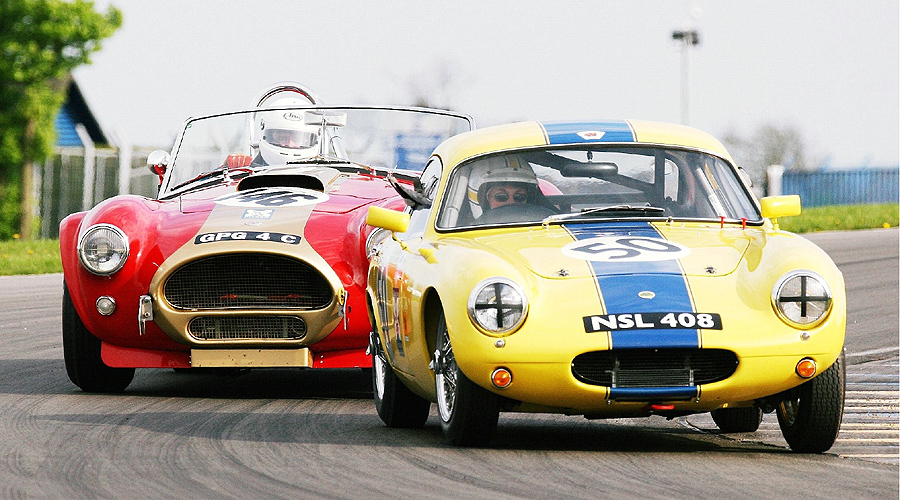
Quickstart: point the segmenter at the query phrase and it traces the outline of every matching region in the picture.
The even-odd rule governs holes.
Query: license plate
[[[700,329],[721,330],[722,324],[720,315],[716,313],[670,312],[666,313],[630,313],[587,316],[583,318],[584,322],[585,332],[590,333],[605,331],[640,330],[644,329],[673,330]]]

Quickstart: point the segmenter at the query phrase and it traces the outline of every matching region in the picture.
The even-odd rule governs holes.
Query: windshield
[[[437,220],[439,230],[500,224],[521,224],[629,218],[656,219],[720,220],[761,222],[761,217],[751,196],[740,181],[734,168],[724,160],[712,155],[682,149],[651,147],[602,147],[524,150],[481,157],[459,165],[451,173]]]
[[[350,162],[377,169],[390,170],[395,169],[420,172],[435,147],[448,137],[474,128],[471,118],[461,114],[417,108],[385,107],[324,107],[320,106],[249,110],[188,120],[174,151],[174,157],[168,169],[161,193],[177,192],[207,179],[218,178],[228,169],[259,169],[271,166],[303,163]]]

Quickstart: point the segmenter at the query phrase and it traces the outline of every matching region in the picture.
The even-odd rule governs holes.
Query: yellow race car
[[[777,218],[800,214],[799,196],[756,198],[725,148],[709,134],[681,125],[623,120],[509,124],[460,134],[440,144],[415,182],[391,182],[406,201],[406,212],[371,206],[366,221],[377,228],[369,237],[368,307],[372,322],[373,384],[378,415],[390,427],[422,427],[435,401],[443,430],[451,444],[489,446],[501,411],[546,412],[602,418],[685,415],[708,411],[723,432],[753,432],[766,412],[776,411],[786,442],[797,452],[822,452],[833,446],[843,413],[845,379],[843,360],[846,300],[843,277],[828,256],[808,240],[779,229]]]

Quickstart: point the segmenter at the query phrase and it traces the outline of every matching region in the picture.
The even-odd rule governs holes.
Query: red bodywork
[[[75,213],[65,218],[60,225],[60,246],[65,282],[77,313],[88,330],[102,341],[102,361],[110,367],[159,368],[190,368],[190,347],[172,339],[152,321],[146,323],[145,334],[140,334],[138,318],[139,298],[147,293],[155,273],[172,254],[193,240],[212,212],[215,197],[236,191],[236,180],[215,187],[192,191],[184,195],[165,200],[155,200],[133,195],[122,195],[105,200],[88,212]],[[372,204],[401,210],[404,204],[390,185],[382,178],[357,174],[346,174],[346,179],[328,193],[329,199],[315,206],[301,235],[334,270],[347,292],[347,320],[341,323],[323,340],[309,346],[316,368],[371,367],[371,358],[366,355],[370,326],[365,300],[367,261],[365,245],[367,236],[372,228],[365,225],[366,210]],[[124,268],[111,276],[98,276],[87,271],[79,261],[77,245],[83,230],[97,223],[112,224],[123,230],[128,237],[130,254]],[[94,304],[101,294],[116,299],[117,309],[112,316],[101,316]]]

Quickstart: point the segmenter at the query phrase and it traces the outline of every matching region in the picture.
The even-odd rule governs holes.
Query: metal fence
[[[900,167],[891,168],[806,172],[785,171],[781,180],[781,194],[799,194],[804,207],[882,203],[898,203],[900,199]]]
[[[58,238],[59,224],[63,218],[72,213],[89,209],[101,201],[118,194],[129,193],[155,197],[157,190],[157,178],[146,168],[146,159],[152,149],[136,148],[125,152],[115,149],[98,149],[75,147],[61,147],[42,164],[33,164],[35,183],[39,193],[35,193],[40,220],[40,238]],[[127,163],[130,167],[125,171],[120,170],[120,163]]]
[[[61,148],[42,165],[33,165],[36,183],[40,192],[34,193],[38,201],[41,238],[58,238],[59,222],[70,213],[89,209],[106,198],[128,192],[154,198],[157,193],[157,177],[146,168],[146,158],[152,150],[147,148],[134,148],[129,150],[81,148]],[[768,195],[799,194],[804,207],[877,203],[898,203],[900,199],[900,167],[888,168],[809,172],[784,171],[783,167],[771,166],[768,173]],[[119,163],[128,163],[128,171],[120,171]]]

